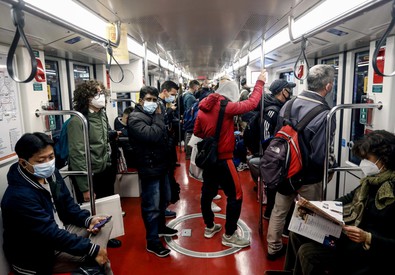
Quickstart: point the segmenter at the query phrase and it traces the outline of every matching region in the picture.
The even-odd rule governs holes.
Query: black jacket
[[[167,131],[164,120],[164,116],[161,114],[159,115],[155,113],[151,115],[144,112],[142,106],[136,105],[135,110],[129,115],[128,122],[128,134],[130,143],[134,148],[135,153],[138,160],[137,163],[138,175],[142,178],[162,176],[167,172],[169,163],[168,162],[169,157],[168,138]]]

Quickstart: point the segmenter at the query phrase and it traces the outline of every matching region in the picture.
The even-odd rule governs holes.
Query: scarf
[[[378,189],[375,195],[375,205],[378,210],[382,210],[387,206],[392,204],[395,202],[394,189],[395,175],[395,171],[386,170],[376,175],[372,176],[368,176],[360,180],[361,184],[356,190],[352,201],[343,207],[343,218],[345,223],[349,225],[353,225],[358,226],[362,219],[363,213],[365,209],[365,205],[369,195],[369,190],[371,186],[377,186]]]

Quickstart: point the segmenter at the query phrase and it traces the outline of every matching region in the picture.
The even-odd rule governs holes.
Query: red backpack
[[[281,182],[289,181],[293,192],[297,189],[292,184],[291,178],[300,172],[303,168],[302,153],[299,144],[299,135],[310,122],[316,116],[323,111],[328,109],[326,105],[320,104],[315,107],[297,124],[293,127],[291,123],[290,116],[292,105],[296,98],[293,98],[286,107],[284,115],[284,124],[270,141],[266,148],[260,161],[260,170],[262,179],[267,189],[276,189]]]

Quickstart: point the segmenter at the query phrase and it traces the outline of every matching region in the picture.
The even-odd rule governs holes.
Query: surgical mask
[[[364,174],[366,175],[364,176],[372,176],[377,174],[380,173],[381,169],[378,168],[376,164],[379,160],[379,159],[374,163],[366,159],[364,159],[360,162],[359,166]]]
[[[165,98],[165,102],[168,103],[170,103],[174,101],[175,97],[176,96],[170,95],[169,97]]]
[[[51,161],[43,163],[33,165],[26,161],[28,163],[33,167],[34,171],[34,173],[33,173],[36,177],[43,178],[47,178],[51,176],[54,173],[55,169],[55,158],[51,160]]]
[[[143,107],[144,111],[150,114],[153,114],[155,111],[157,107],[157,103],[156,102],[152,102],[144,101],[144,103]]]
[[[100,109],[105,107],[105,96],[104,94],[100,94],[100,95],[97,99],[96,97],[92,98],[91,104],[95,107]]]

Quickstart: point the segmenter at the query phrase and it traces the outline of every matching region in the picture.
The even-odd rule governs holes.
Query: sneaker
[[[286,228],[283,229],[282,237],[287,238],[289,238],[289,230]]]
[[[217,194],[213,199],[214,200],[218,200],[222,198],[221,195]]]
[[[243,171],[250,168],[248,166],[246,163],[242,163],[242,162],[238,165],[237,170],[238,171]]]
[[[283,245],[280,250],[272,254],[268,253],[267,255],[267,259],[271,261],[274,261],[279,258],[283,256],[284,254],[285,256],[286,250],[286,245]]]
[[[113,238],[114,239],[109,239],[107,245],[107,247],[112,248],[117,248],[121,247],[122,243],[120,240]]]
[[[166,209],[165,212],[165,217],[168,218],[175,218],[176,216],[176,212],[172,211],[168,209]]]
[[[212,228],[207,228],[206,226],[204,233],[204,237],[207,238],[211,238],[218,232],[222,229],[222,226],[219,224],[214,224]]]
[[[166,248],[160,243],[159,244],[151,245],[147,245],[146,249],[147,251],[152,253],[159,257],[165,257],[169,255],[170,254],[170,250]]]
[[[270,218],[272,210],[266,209],[263,215],[263,219],[268,220],[270,220]]]
[[[176,236],[178,232],[178,230],[165,226],[166,227],[162,230],[160,230],[158,236],[161,237],[169,237]]]
[[[237,247],[241,248],[245,247],[250,246],[250,242],[248,239],[244,239],[240,236],[238,235],[236,231],[235,231],[233,235],[229,236],[228,236],[225,234],[223,234],[222,239],[222,244],[229,247]]]
[[[222,210],[216,203],[212,202],[211,204],[211,208],[213,212],[220,212]]]

